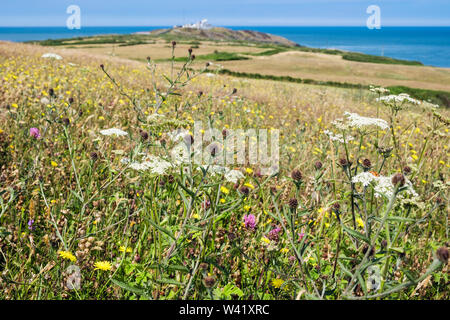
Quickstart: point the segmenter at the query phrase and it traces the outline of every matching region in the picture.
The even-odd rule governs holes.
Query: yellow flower
[[[268,244],[270,243],[270,240],[268,238],[264,237],[262,237],[261,240],[262,241]]]
[[[276,288],[280,288],[284,283],[284,280],[280,279],[273,279],[272,282],[272,286]]]
[[[254,171],[250,168],[246,168],[246,170],[245,170],[248,174],[252,174],[253,172]]]
[[[279,251],[282,253],[288,253],[289,251],[289,249],[285,248],[283,248]]]
[[[256,188],[250,183],[246,183],[243,185],[249,188],[252,189]]]
[[[229,194],[229,189],[223,186],[222,185],[220,189],[221,191],[221,192],[225,194]]]
[[[93,270],[97,270],[108,271],[112,269],[112,267],[110,263],[106,261],[99,261],[101,262],[96,262],[94,265],[95,269]]]
[[[364,224],[363,220],[359,217],[357,218],[356,219],[356,223],[357,223],[359,227],[364,228]]]
[[[51,161],[51,166],[56,167],[59,165],[54,161]]]
[[[61,258],[69,260],[73,262],[76,262],[77,259],[76,258],[71,252],[67,251],[58,251],[58,253]]]
[[[119,251],[122,252],[131,253],[132,251],[133,250],[129,247],[125,248],[125,246],[120,246]]]
[[[252,208],[250,206],[246,205],[245,204],[244,209],[246,211],[248,211]]]
[[[222,203],[222,204],[226,202],[226,200],[222,198],[220,199],[220,203]]]

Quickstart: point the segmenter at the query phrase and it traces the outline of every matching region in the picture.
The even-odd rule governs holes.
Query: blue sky
[[[156,0],[106,0],[2,0],[0,6],[0,26],[65,26],[68,15],[65,11],[69,5],[78,5],[81,9],[81,22],[82,26],[167,26],[192,22],[206,18],[214,25],[231,26],[258,26],[281,25],[304,26],[364,26],[369,15],[365,12],[369,5],[378,5],[381,9],[381,20],[382,26],[450,26],[450,0],[286,0],[223,0],[219,1],[207,0]]]

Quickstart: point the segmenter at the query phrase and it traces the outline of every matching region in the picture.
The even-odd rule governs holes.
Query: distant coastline
[[[426,65],[450,68],[450,27],[385,27],[380,30],[370,30],[364,27],[299,27],[263,26],[259,27],[251,26],[231,26],[230,29],[237,30],[244,29],[265,32],[284,37],[301,45],[316,48],[327,49],[331,48],[346,51],[358,52],[371,55],[393,57],[391,58],[419,61]],[[86,27],[79,30],[69,30],[63,27],[0,27],[0,40],[23,42],[33,40],[41,40],[83,37],[107,34],[130,34],[171,27],[167,26],[138,26],[136,27]]]

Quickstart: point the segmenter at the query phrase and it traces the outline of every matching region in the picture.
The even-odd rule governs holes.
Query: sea
[[[383,27],[379,29],[369,29],[365,27],[310,27],[256,26],[231,26],[230,29],[239,30],[245,29],[264,32],[282,36],[301,45],[309,47],[335,49],[358,52],[367,54],[390,57],[400,59],[419,61],[426,65],[450,68],[450,27]],[[164,28],[168,26],[138,26],[136,27],[87,27],[71,30],[61,27],[0,27],[0,40],[20,42],[51,39],[80,37],[104,34],[127,34]]]

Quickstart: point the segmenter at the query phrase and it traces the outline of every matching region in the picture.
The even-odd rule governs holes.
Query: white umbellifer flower
[[[103,135],[108,136],[114,135],[119,136],[124,136],[128,135],[128,133],[120,129],[114,128],[109,129],[102,130],[99,132]]]
[[[145,157],[143,162],[133,162],[130,166],[132,169],[140,171],[149,171],[154,174],[161,175],[165,174],[166,171],[174,166],[173,164],[169,162],[158,157],[152,156],[151,155]]]
[[[391,92],[387,89],[382,87],[375,87],[371,86],[369,90],[372,92],[380,94],[385,94]]]
[[[352,182],[355,183],[362,183],[363,186],[366,187],[370,185],[372,181],[376,181],[377,179],[378,178],[371,173],[369,172],[362,172],[352,178]]]
[[[46,53],[42,55],[42,58],[48,58],[58,60],[62,60],[63,58],[61,56],[54,53]]]
[[[380,198],[378,197],[384,196],[387,198],[391,198],[394,192],[395,188],[392,182],[392,175],[391,177],[379,176],[376,180],[377,184],[374,188],[375,193],[375,197]],[[418,197],[418,195],[415,191],[412,184],[409,180],[405,178],[405,186],[406,188],[404,192],[409,195],[413,197]],[[399,198],[403,198],[402,194],[398,194]]]
[[[336,134],[328,130],[325,130],[324,133],[329,136],[332,141],[337,141],[341,143],[343,143],[354,140],[355,139],[351,136],[345,136],[345,142],[344,140],[344,136],[341,134]]]
[[[130,161],[130,159],[126,157],[127,158],[123,158],[119,161],[123,164],[128,164]]]
[[[361,128],[367,126],[377,126],[384,130],[385,129],[390,128],[388,124],[385,120],[376,118],[364,117],[359,115],[355,113],[345,112],[344,114],[347,116],[348,120],[348,125],[351,127]]]
[[[377,101],[379,101],[391,103],[399,103],[408,102],[412,104],[420,105],[421,103],[421,101],[411,98],[408,94],[404,93],[397,95],[391,95],[378,98]]]
[[[238,179],[240,179],[244,178],[244,176],[240,170],[229,170],[225,175],[225,177],[226,181],[234,183],[237,183]]]

